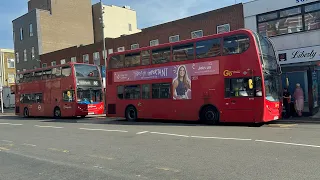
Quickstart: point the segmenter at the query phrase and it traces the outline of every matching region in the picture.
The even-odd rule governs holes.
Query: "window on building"
[[[275,12],[259,15],[257,16],[258,22],[258,31],[261,35],[266,36],[275,36],[288,34],[316,29],[320,29],[320,3],[312,3],[308,4],[295,7],[283,10],[279,10]]]
[[[52,61],[51,64],[51,66],[56,66],[56,61]]]
[[[89,55],[88,54],[84,54],[83,57],[83,63],[85,63],[89,64]]]
[[[124,90],[125,94],[125,99],[140,99],[140,85],[127,85],[129,86],[125,86]]]
[[[23,34],[24,36],[23,32],[23,28],[20,28],[19,33],[20,31],[20,40],[22,41],[24,38]]]
[[[186,44],[174,46],[172,52],[173,50],[173,57],[172,61],[179,61],[190,60],[194,59],[194,47],[193,43],[189,43],[191,44]]]
[[[100,53],[98,52],[94,52],[93,55],[93,60],[94,64],[99,66],[100,64]]]
[[[220,56],[221,54],[221,39],[209,39],[211,40],[206,40],[197,42],[196,45],[196,55],[198,59],[210,57]]]
[[[191,32],[191,38],[198,38],[203,37],[203,30],[199,30]]]
[[[138,53],[134,53],[126,54],[125,57],[125,67],[130,67],[139,66],[140,64],[140,52],[136,52]]]
[[[26,71],[26,69],[23,69],[23,71]]]
[[[29,24],[29,36],[32,37],[33,35],[33,25],[31,24]]]
[[[25,48],[24,53],[24,61],[27,61],[27,50]]]
[[[129,23],[128,25],[129,29],[129,31],[132,31],[132,24]]]
[[[124,67],[124,63],[125,57],[122,53],[122,55],[112,56],[109,61],[109,67],[112,69],[122,68]]]
[[[164,48],[156,49],[152,50],[152,64],[160,64],[170,62],[170,56],[171,54],[170,47],[168,47]]]
[[[118,52],[122,52],[125,51],[125,47],[118,47],[117,50]]]
[[[76,57],[71,57],[71,62],[77,62]]]
[[[15,60],[13,59],[7,59],[7,67],[10,68],[15,68]]]
[[[60,59],[60,64],[65,64],[66,62],[65,58],[64,60],[63,58],[61,61]]]
[[[47,63],[43,63],[42,66],[42,68],[46,68],[47,67]]]
[[[108,49],[108,54],[112,54],[113,53],[113,49]]]
[[[242,53],[248,49],[250,44],[249,37],[245,35],[233,35],[235,36],[224,37],[224,45],[223,49],[224,55],[237,54]]]
[[[145,50],[147,51],[142,51],[141,54],[141,65],[150,65],[150,50]]]
[[[139,44],[132,44],[131,46],[131,50],[138,49],[139,48]]]
[[[145,84],[143,85],[142,86],[142,99],[150,99],[151,98],[150,95],[151,95],[150,92],[151,92],[150,88],[150,84]]]
[[[9,73],[8,76],[8,83],[12,84],[15,83],[15,74],[11,73]]]
[[[170,90],[171,88],[171,84],[169,83],[161,83],[157,84],[152,84],[152,98],[155,99],[169,99],[171,95],[169,94],[171,94]]]
[[[217,28],[217,34],[226,32],[230,32],[230,24],[224,24],[222,25],[218,25]]]
[[[19,57],[20,59],[19,54],[19,52],[16,52],[15,54],[16,58],[16,62],[19,63],[20,61]]]
[[[170,36],[169,38],[169,42],[176,42],[180,41],[180,36],[178,35],[173,35],[175,36]]]
[[[154,46],[159,45],[159,40],[157,39],[155,40],[151,40],[150,42],[150,46]]]
[[[31,59],[34,60],[35,58],[35,48],[33,46],[31,49]]]

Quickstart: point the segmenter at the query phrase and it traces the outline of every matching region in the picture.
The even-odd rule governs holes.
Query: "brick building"
[[[106,38],[106,48],[109,54],[114,52],[143,47],[189,39],[233,30],[244,28],[243,9],[243,5],[241,4],[234,5],[207,12],[178,20],[166,23],[143,29],[138,33],[130,35],[122,36],[118,38]],[[63,63],[72,61],[88,63],[100,65],[105,65],[102,56],[103,47],[101,42],[83,46],[76,46],[61,50],[41,55],[40,57],[42,66],[47,66],[56,64],[60,64],[62,59]]]

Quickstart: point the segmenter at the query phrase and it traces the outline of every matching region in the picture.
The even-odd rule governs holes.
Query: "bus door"
[[[75,92],[72,90],[68,90],[63,92],[63,99],[61,103],[62,103],[61,106],[61,113],[63,116],[72,117],[70,116],[75,116],[76,107],[75,106]]]
[[[225,110],[223,114],[223,120],[227,122],[253,122],[255,118],[254,110],[255,106],[254,101],[255,103],[254,91],[253,86],[253,82],[251,78],[229,78],[225,79]],[[255,108],[258,109],[258,107]]]
[[[45,108],[43,98],[43,93],[38,93],[34,95],[35,100],[35,104],[33,104],[32,113],[32,115],[39,116],[45,116]]]

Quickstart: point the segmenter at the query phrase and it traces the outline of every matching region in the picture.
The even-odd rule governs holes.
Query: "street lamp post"
[[[106,45],[106,41],[104,35],[104,20],[103,16],[104,12],[104,8],[102,2],[102,0],[100,0],[100,4],[101,8],[100,7],[101,12],[101,16],[100,21],[102,29],[102,36],[103,42],[102,40],[103,46],[103,51],[102,55],[103,54],[105,70],[105,81],[103,82],[106,87],[107,70],[107,58]],[[104,101],[104,110],[106,114],[106,88],[105,86]]]

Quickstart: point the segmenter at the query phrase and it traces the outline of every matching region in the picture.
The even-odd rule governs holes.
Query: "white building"
[[[282,66],[283,76],[282,74],[283,86],[287,85],[286,81],[289,80],[289,91],[293,93],[296,83],[300,83],[304,90],[306,105],[305,111],[309,111],[313,114],[320,101],[320,87],[318,90],[318,85],[320,82],[320,26],[320,0],[255,0],[244,4],[244,9],[245,27],[256,31],[262,35],[270,37],[274,43],[278,52],[279,61]]]

